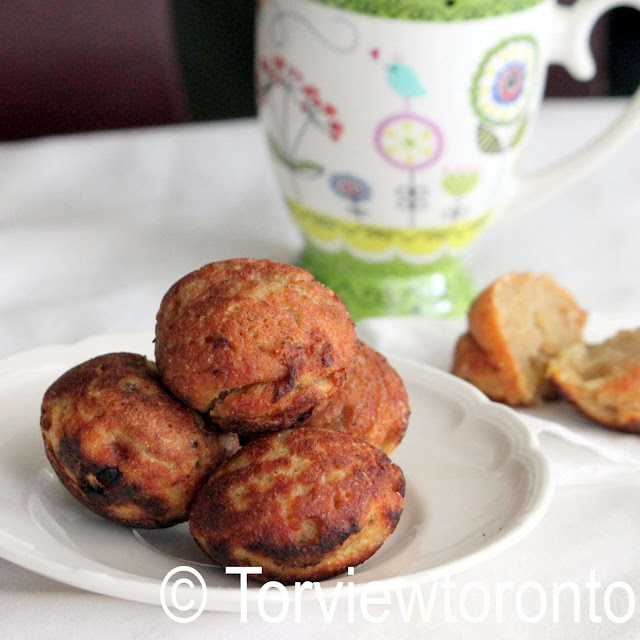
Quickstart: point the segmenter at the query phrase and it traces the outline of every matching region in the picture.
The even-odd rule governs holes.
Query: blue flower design
[[[526,68],[522,63],[516,62],[511,62],[506,65],[497,73],[493,86],[493,95],[495,100],[501,104],[508,104],[513,102],[519,98],[524,88],[526,79]]]
[[[358,177],[348,173],[335,173],[331,175],[329,180],[331,188],[336,195],[349,201],[355,205],[370,200],[372,194],[372,190],[368,183]]]
[[[533,90],[538,67],[538,43],[531,35],[520,35],[502,41],[488,51],[480,63],[473,78],[471,90],[472,107],[483,122],[499,125],[513,124],[526,113]]]

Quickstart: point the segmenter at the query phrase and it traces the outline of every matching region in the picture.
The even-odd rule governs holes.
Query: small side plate
[[[405,509],[397,529],[376,554],[356,570],[353,578],[355,594],[374,579],[390,587],[405,587],[466,569],[499,553],[516,542],[538,525],[553,495],[549,467],[536,438],[513,411],[489,401],[472,386],[448,374],[413,361],[394,358],[390,360],[404,380],[410,395],[412,415],[406,438],[392,457],[405,473],[407,483]],[[240,596],[238,577],[226,575],[199,551],[184,525],[161,531],[136,531],[112,524],[87,511],[65,491],[46,461],[39,429],[39,412],[42,395],[51,382],[68,368],[98,354],[116,351],[132,351],[152,356],[152,336],[146,333],[96,336],[71,345],[46,347],[0,359],[0,556],[37,573],[83,589],[141,602],[159,605],[162,579],[177,565],[189,565],[201,572],[207,586],[207,610],[239,610]],[[323,582],[322,595],[333,598],[340,578]],[[269,591],[263,602],[281,602],[281,594]],[[248,603],[257,600],[258,586],[249,585]],[[303,592],[303,597],[318,597],[312,592]]]

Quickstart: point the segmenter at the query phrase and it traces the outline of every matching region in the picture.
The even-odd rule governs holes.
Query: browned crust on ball
[[[314,410],[310,418],[303,422],[301,426],[342,431],[368,442],[389,454],[399,445],[405,433],[410,413],[408,397],[405,387],[400,377],[384,356],[359,340],[353,364],[348,374],[345,384],[324,403]]]
[[[505,387],[505,382],[502,371],[491,363],[487,354],[477,343],[469,332],[460,337],[456,345],[452,370],[453,374],[468,381],[483,391],[487,396],[496,401],[504,402],[507,398]]]
[[[41,413],[41,428],[47,457],[64,486],[84,505],[99,515],[121,524],[143,528],[167,527],[186,520],[189,507],[198,489],[216,466],[238,448],[237,436],[219,434],[206,426],[204,418],[172,397],[162,384],[153,364],[138,354],[115,353],[101,356],[74,367],[54,382],[44,395]]]
[[[305,418],[312,409],[332,394],[343,382],[355,352],[355,330],[346,308],[336,294],[316,281],[303,269],[267,260],[237,259],[209,264],[181,279],[169,289],[162,302],[157,316],[156,335],[156,360],[165,384],[190,407],[210,413],[212,420],[224,430],[240,433],[266,432],[286,428]]]
[[[213,560],[225,566],[262,566],[263,574],[251,578],[261,581],[276,580],[285,583],[329,578],[363,562],[375,552],[396,527],[403,509],[404,479],[402,472],[382,451],[345,433],[318,429],[292,429],[262,437],[248,444],[216,470],[193,503],[189,529],[199,545]]]

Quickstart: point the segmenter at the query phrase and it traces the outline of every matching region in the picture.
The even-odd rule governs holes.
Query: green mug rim
[[[331,7],[369,16],[411,21],[440,22],[466,21],[507,15],[528,9],[543,3],[546,0],[308,0],[317,4],[323,4]]]

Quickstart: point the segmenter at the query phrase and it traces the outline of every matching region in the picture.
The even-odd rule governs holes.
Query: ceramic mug
[[[343,297],[355,318],[393,314],[457,315],[465,312],[475,290],[463,262],[466,250],[501,212],[524,211],[591,169],[611,152],[640,120],[640,97],[636,94],[624,115],[600,138],[570,158],[535,175],[521,178],[516,169],[542,101],[548,64],[562,63],[576,79],[587,80],[596,72],[588,42],[595,20],[620,0],[580,0],[571,8],[559,6],[552,0],[261,0],[258,6],[256,84],[259,111],[284,197],[306,240],[301,264]]]

